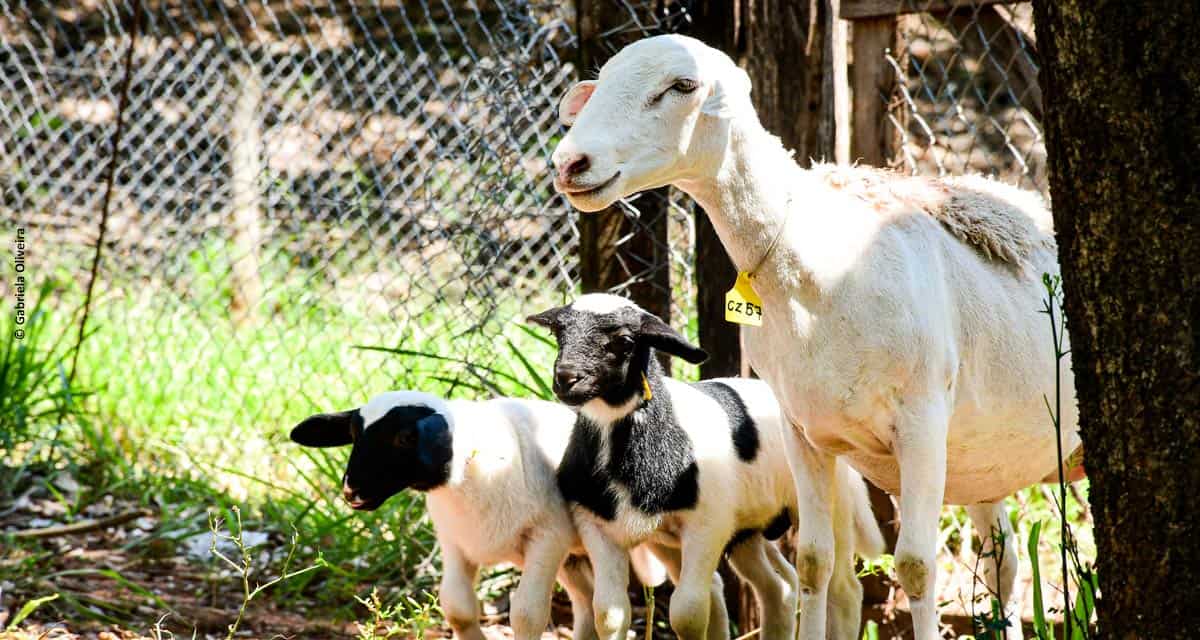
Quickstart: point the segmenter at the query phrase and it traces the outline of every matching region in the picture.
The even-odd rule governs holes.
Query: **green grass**
[[[374,513],[351,512],[341,501],[339,487],[347,451],[303,449],[287,441],[289,428],[311,413],[350,408],[384,389],[415,388],[454,397],[505,395],[550,398],[549,373],[555,349],[547,333],[520,323],[537,303],[504,294],[499,301],[470,299],[460,290],[445,291],[441,300],[413,295],[397,312],[367,303],[371,295],[340,284],[332,273],[300,270],[291,262],[275,256],[262,265],[267,294],[255,321],[238,325],[229,310],[230,293],[224,286],[228,263],[220,250],[204,249],[179,257],[191,279],[183,294],[153,282],[102,291],[89,321],[89,335],[79,354],[79,375],[73,385],[66,385],[66,360],[74,341],[81,289],[64,285],[37,291],[24,342],[4,341],[0,377],[0,442],[6,443],[0,485],[11,496],[35,483],[50,486],[55,473],[71,473],[87,488],[63,506],[71,517],[110,494],[134,500],[160,514],[156,528],[128,547],[129,554],[176,553],[190,536],[207,535],[211,519],[240,523],[237,530],[269,533],[276,546],[296,536],[292,568],[319,567],[276,582],[264,596],[282,604],[302,603],[325,615],[370,619],[361,634],[377,637],[426,625],[435,613],[428,598],[439,572],[434,540],[421,495],[403,492]],[[128,603],[97,601],[92,595],[56,585],[50,555],[36,543],[16,542],[9,547],[25,554],[5,567],[17,576],[15,592],[59,598],[43,601],[33,614],[114,621],[132,617]],[[1036,487],[1018,494],[1017,536],[1038,548],[1040,576],[1052,582],[1062,569],[1055,545],[1060,523],[1053,496]],[[958,538],[964,511],[946,510],[942,523],[948,549],[956,553],[967,542]],[[1080,557],[1095,558],[1090,527],[1074,527]],[[277,558],[253,569],[263,582],[288,573]],[[475,332],[473,318],[493,304],[495,320]],[[1082,508],[1072,500],[1067,521],[1079,525]],[[695,368],[676,367],[681,378],[695,378]],[[95,577],[121,584],[121,574],[105,573]],[[684,332],[694,337],[694,319]],[[210,567],[219,576],[218,559]]]
[[[89,487],[68,507],[75,514],[109,494],[133,499],[159,513],[159,525],[130,552],[178,550],[190,536],[206,534],[211,516],[232,523],[238,514],[243,530],[269,533],[275,540],[298,536],[292,567],[323,566],[274,584],[270,596],[281,603],[299,599],[348,618],[362,614],[354,597],[367,597],[366,585],[379,585],[381,602],[395,614],[406,597],[433,590],[439,560],[421,494],[403,493],[372,514],[349,511],[340,500],[340,480],[347,451],[317,451],[292,445],[286,438],[289,428],[311,413],[358,406],[375,392],[396,388],[416,388],[455,397],[504,394],[544,395],[548,388],[538,374],[551,364],[554,352],[543,336],[498,319],[521,317],[513,310],[498,309],[488,335],[469,332],[468,318],[446,318],[433,303],[401,320],[367,306],[329,304],[335,292],[318,276],[295,276],[270,284],[271,295],[257,321],[239,327],[232,322],[223,292],[203,281],[209,271],[221,271],[207,256],[191,256],[199,288],[217,292],[200,301],[151,286],[102,293],[89,320],[89,336],[80,350],[78,387],[94,391],[90,394],[64,388],[64,361],[73,342],[81,293],[77,288],[41,292],[25,341],[3,343],[0,437],[7,442],[0,481],[11,496],[33,482],[50,483],[32,470],[71,471]],[[43,603],[40,609],[75,619],[121,620],[129,609],[124,604],[96,602],[86,594],[59,588],[60,599]],[[51,558],[24,540],[13,545],[30,553],[19,566],[17,592],[46,593]],[[440,356],[488,362],[488,374],[473,375],[462,364]],[[66,420],[61,419],[67,398],[74,403]]]

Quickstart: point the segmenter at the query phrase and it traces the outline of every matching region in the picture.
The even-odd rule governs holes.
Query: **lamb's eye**
[[[634,345],[634,339],[628,335],[617,335],[610,341],[609,346],[611,350],[618,352],[624,352],[630,350]]]
[[[671,90],[684,94],[688,94],[693,92],[698,88],[699,84],[694,80],[686,78],[679,78],[671,86]]]
[[[393,446],[400,449],[410,449],[415,447],[417,443],[417,433],[412,430],[405,430],[396,433],[393,439]]]

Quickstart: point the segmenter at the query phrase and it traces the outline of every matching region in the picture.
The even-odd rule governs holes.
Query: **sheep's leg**
[[[631,621],[631,606],[627,592],[629,577],[629,564],[627,552],[608,537],[596,524],[585,516],[576,520],[577,528],[594,570],[593,616],[598,637],[602,640],[625,640]]]
[[[707,628],[707,640],[728,640],[730,636],[729,631],[729,619],[724,597],[724,585],[719,573],[714,571],[712,585],[710,589],[710,597],[709,616]],[[682,561],[680,549],[658,544],[647,544],[653,553],[666,567],[672,583],[678,585],[682,568]]]
[[[529,541],[524,551],[524,564],[518,586],[510,599],[510,623],[516,640],[539,640],[546,629],[550,619],[550,603],[557,574],[568,552],[568,543],[555,535],[542,535]]]
[[[798,595],[797,577],[794,569],[788,564],[776,547],[768,542],[760,535],[753,535],[731,549],[728,557],[731,565],[740,577],[750,584],[754,591],[759,608],[762,624],[761,639],[766,640],[794,640],[796,631],[795,626]],[[770,557],[772,553],[779,558],[775,560]]]
[[[477,566],[471,562],[453,545],[443,541],[440,545],[443,557],[443,574],[439,594],[440,605],[457,640],[486,640],[480,627],[478,605],[474,588]]]
[[[682,535],[682,562],[680,577],[670,603],[669,612],[670,623],[677,636],[683,640],[705,640],[708,636],[708,622],[710,618],[713,577],[722,554],[723,546],[730,536],[725,532],[718,532],[703,526],[704,518],[696,517],[697,524]]]
[[[800,597],[799,640],[826,640],[828,590],[834,562],[835,544],[833,529],[836,471],[836,458],[816,451],[799,429],[785,434],[786,454],[797,490],[797,534],[796,565]]]
[[[593,594],[592,569],[587,557],[568,557],[559,570],[558,579],[567,592],[571,602],[573,618],[573,639],[578,640],[596,640],[597,636],[593,617],[592,600]]]
[[[989,592],[1001,601],[1005,618],[1009,625],[1006,630],[1006,640],[1023,640],[1019,603],[1016,591],[1018,572],[1018,548],[1013,529],[1003,502],[996,502],[967,506],[968,514],[982,542],[981,555],[984,566],[984,583]],[[1003,541],[998,550],[994,543],[998,541]]]
[[[855,569],[856,530],[854,520],[855,496],[851,487],[846,484],[848,474],[839,472],[837,493],[841,498],[834,504],[834,563],[830,583],[827,615],[828,637],[833,640],[858,640],[861,622],[863,590]],[[855,482],[862,482],[855,477]]]
[[[944,497],[946,470],[948,415],[945,400],[932,398],[905,402],[895,416],[895,451],[899,465],[901,488],[900,504],[901,522],[895,556],[896,576],[910,601],[914,628],[914,640],[936,640],[940,638],[936,605],[936,551],[939,517]]]

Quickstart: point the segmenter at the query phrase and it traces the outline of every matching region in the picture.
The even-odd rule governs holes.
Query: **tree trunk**
[[[1200,583],[1200,565],[1194,557],[1200,535],[1200,176],[1196,157],[1200,142],[1200,30],[1200,12],[1194,2],[1145,3],[1120,0],[1040,0],[1035,3],[1038,45],[1044,63],[1042,75],[1050,172],[1077,391],[1098,551],[1098,573],[1102,595],[1098,621],[1106,638],[1175,638],[1191,636],[1200,623],[1196,585]]]
[[[823,86],[822,57],[825,49],[823,33],[834,23],[826,18],[826,2],[817,3],[819,10],[810,23],[810,0],[698,0],[689,6],[692,23],[687,33],[726,53],[748,72],[753,85],[752,98],[760,119],[768,130],[779,135],[784,145],[796,151],[796,159],[806,165],[809,157],[834,157],[836,127],[832,122],[835,110],[832,105],[833,85]],[[697,302],[701,346],[715,356],[700,369],[703,377],[740,374],[741,370],[740,329],[724,321],[723,298],[737,274],[706,215],[695,205]],[[758,627],[758,614],[752,590],[738,580],[724,561],[720,569],[725,580],[727,605],[742,634]],[[823,108],[823,90],[828,94],[828,108]],[[831,122],[821,127],[822,116]]]
[[[584,292],[611,291],[624,294],[648,311],[670,322],[671,298],[668,232],[669,211],[668,190],[664,188],[645,193],[634,201],[641,216],[628,215],[618,204],[599,212],[579,214],[581,286]],[[598,70],[608,58],[625,44],[617,36],[607,37],[603,34],[618,28],[628,16],[619,0],[576,0],[577,30],[580,39],[578,68],[587,71]],[[669,375],[672,363],[669,355],[659,353],[660,361]]]

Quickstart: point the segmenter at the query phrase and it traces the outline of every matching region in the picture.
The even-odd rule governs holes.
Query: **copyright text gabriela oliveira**
[[[25,298],[27,282],[25,274],[26,268],[25,258],[26,254],[26,233],[24,227],[17,227],[14,243],[13,262],[16,275],[14,287],[16,297],[14,322],[15,326],[13,337],[21,341],[25,336],[26,312],[26,302]]]

